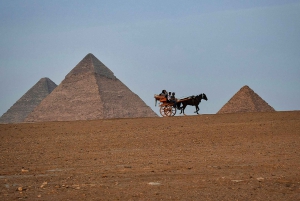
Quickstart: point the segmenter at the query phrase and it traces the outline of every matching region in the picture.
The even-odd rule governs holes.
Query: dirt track
[[[273,112],[271,113],[261,113],[208,115],[166,118],[148,118],[66,122],[56,122],[0,125],[0,148],[1,152],[0,173],[0,200],[133,200],[300,200],[300,112]]]

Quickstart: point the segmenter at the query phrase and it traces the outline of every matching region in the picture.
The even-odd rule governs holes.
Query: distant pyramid
[[[30,114],[37,105],[39,105],[41,101],[55,89],[57,85],[52,81],[48,78],[41,78],[38,82],[23,95],[7,112],[2,115],[0,119],[0,123],[16,123],[23,122],[26,117]]]
[[[271,112],[275,111],[273,107],[272,107],[250,88],[248,86],[244,86],[217,112],[217,114],[226,113],[235,113],[256,112]]]
[[[113,72],[109,69],[92,54],[88,54],[69,72],[61,83],[48,97],[44,99],[38,107],[24,120],[28,122],[49,121],[62,121],[85,120],[99,119],[118,118],[153,117],[157,116],[151,108],[144,103],[142,99],[134,93],[118,79],[114,76]]]

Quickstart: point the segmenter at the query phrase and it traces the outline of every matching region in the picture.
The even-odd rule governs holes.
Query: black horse
[[[180,112],[181,115],[183,111],[184,116],[185,115],[184,111],[187,105],[195,106],[196,110],[194,113],[200,114],[197,112],[200,110],[198,105],[199,105],[202,99],[206,100],[206,101],[208,100],[206,95],[203,92],[202,94],[195,96],[193,96],[189,97],[182,101],[177,103],[177,108],[181,110],[181,114]],[[181,107],[180,108],[182,102],[183,106]]]

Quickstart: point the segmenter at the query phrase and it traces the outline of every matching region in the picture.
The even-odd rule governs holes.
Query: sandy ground
[[[206,115],[179,117],[124,119],[66,122],[55,122],[0,125],[0,200],[300,200],[300,112],[288,112]]]

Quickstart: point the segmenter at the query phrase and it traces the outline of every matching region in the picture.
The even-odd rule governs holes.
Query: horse
[[[184,115],[185,115],[184,111],[187,105],[195,106],[196,110],[194,113],[200,114],[197,112],[200,110],[198,105],[199,105],[202,99],[206,100],[206,101],[208,100],[206,94],[203,93],[196,96],[193,96],[189,97],[182,101],[177,103],[177,108],[181,110],[180,114],[182,114],[182,111]],[[183,106],[181,107],[180,108],[182,102]]]

